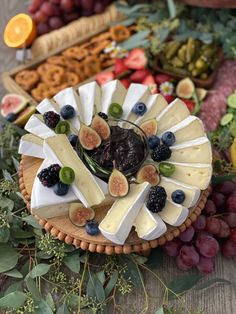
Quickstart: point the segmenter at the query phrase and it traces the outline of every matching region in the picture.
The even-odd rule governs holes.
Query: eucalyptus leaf
[[[127,269],[124,275],[125,278],[130,278],[134,286],[140,287],[142,286],[142,282],[140,277],[140,273],[137,267],[137,264],[132,261],[129,257],[123,257],[125,258],[125,262],[127,266]]]
[[[27,288],[31,294],[34,300],[36,301],[40,301],[41,299],[41,294],[38,287],[37,286],[35,282],[31,277],[27,277],[25,280],[25,281]]]
[[[106,297],[108,297],[115,286],[117,282],[118,278],[118,272],[116,271],[114,271],[111,276],[105,288],[105,293]]]
[[[48,254],[42,251],[38,251],[36,254],[37,258],[44,259],[49,259],[55,255],[53,254]]]
[[[70,294],[67,299],[67,303],[70,309],[71,308],[73,310],[77,310],[78,306],[79,298],[79,296],[75,294]]]
[[[128,18],[124,20],[119,21],[121,20],[111,23],[110,22],[110,26],[121,25],[128,26],[132,25],[135,21],[137,19],[133,18]]]
[[[19,165],[20,165],[18,160],[13,156],[12,157],[13,164],[14,166],[16,171],[20,170],[19,169]]]
[[[50,269],[52,265],[47,264],[43,263],[36,265],[28,274],[27,276],[33,278],[34,278],[45,275]]]
[[[166,0],[167,2],[168,9],[169,11],[169,15],[170,19],[172,19],[176,17],[176,9],[175,5],[174,0]]]
[[[26,222],[27,222],[27,223],[35,228],[39,228],[42,229],[42,228],[39,224],[34,216],[30,215],[21,219]]]
[[[0,208],[2,209],[6,209],[11,212],[14,208],[14,203],[11,199],[3,197],[0,201]]]
[[[154,248],[156,249],[153,249],[148,257],[148,261],[146,263],[147,266],[151,268],[159,268],[163,266],[164,262],[164,256],[163,249],[159,248]]]
[[[34,236],[32,232],[31,231],[27,231],[20,229],[11,229],[11,236],[16,239],[21,239],[30,238]]]
[[[66,303],[65,303],[61,305],[58,309],[56,313],[57,314],[70,314],[70,313],[67,307]]]
[[[18,252],[13,248],[9,246],[6,244],[0,244],[0,273],[8,271],[14,268],[18,262],[19,256]]]
[[[89,276],[89,280],[87,286],[87,294],[91,297],[96,297],[99,302],[101,302],[105,300],[105,292],[103,286],[97,276],[96,273],[91,273],[90,271]]]
[[[80,258],[78,250],[77,252],[71,254],[67,256],[63,259],[64,264],[72,271],[75,273],[79,273],[80,269]]]
[[[13,182],[14,181],[11,174],[6,170],[2,169],[4,170],[2,170],[4,178],[9,181]]]
[[[22,290],[22,286],[23,280],[19,280],[21,281],[17,281],[10,285],[6,290],[4,294],[5,295],[9,294],[16,291]]]
[[[5,275],[9,277],[18,278],[23,278],[23,276],[17,269],[13,269],[11,270],[10,270],[6,272],[4,272],[4,276]]]
[[[48,293],[46,297],[46,301],[48,305],[49,305],[52,310],[53,312],[55,308],[55,306],[54,301],[52,297],[51,293]]]
[[[104,283],[106,278],[105,279],[105,274],[103,270],[101,271],[96,273],[97,277],[103,286]]]
[[[136,254],[132,254],[132,256],[137,263],[140,264],[145,264],[148,260],[148,258],[144,256]]]
[[[0,299],[0,308],[12,308],[17,309],[23,305],[27,298],[27,294],[24,293],[20,291],[14,291],[16,292],[12,292],[7,295],[6,295]]]
[[[215,284],[230,284],[232,283],[228,280],[221,278],[212,278],[205,282],[199,284],[195,289],[195,290],[199,290],[206,289]]]
[[[36,304],[35,314],[53,314],[53,312],[50,307],[45,300],[41,299],[38,303],[37,301]]]
[[[141,31],[133,35],[128,39],[119,44],[120,47],[124,49],[128,49],[128,50],[133,48],[134,47],[141,46],[140,42],[141,43],[150,33],[150,30],[143,30],[145,31]]]
[[[164,314],[164,310],[163,307],[159,309],[153,314]]]
[[[10,229],[6,226],[2,227],[0,229],[0,243],[7,243],[9,239],[10,235]]]

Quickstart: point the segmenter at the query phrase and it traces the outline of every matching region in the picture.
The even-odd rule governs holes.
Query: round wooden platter
[[[162,245],[167,241],[171,241],[175,237],[176,237],[195,221],[204,207],[211,189],[210,187],[202,192],[198,203],[195,207],[191,208],[189,216],[183,224],[179,227],[174,227],[168,226],[167,232],[164,235],[157,239],[149,241],[139,239],[133,227],[124,245],[117,245],[106,239],[103,235],[93,236],[88,235],[83,227],[77,227],[71,223],[68,216],[63,216],[52,218],[44,219],[40,217],[36,216],[40,224],[45,230],[49,232],[55,237],[66,242],[68,244],[72,244],[83,249],[93,252],[109,254],[116,254],[147,251],[152,248]],[[42,163],[42,159],[26,156],[22,156],[19,172],[19,182],[21,191],[28,210],[30,210],[30,197],[34,180],[38,169]],[[107,205],[96,207],[96,219],[99,223],[103,219],[110,205]]]

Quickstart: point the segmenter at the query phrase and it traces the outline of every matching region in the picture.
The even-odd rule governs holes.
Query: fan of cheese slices
[[[99,223],[99,228],[104,237],[117,244],[124,244],[133,225],[139,238],[150,240],[160,237],[167,229],[167,225],[178,226],[185,221],[189,213],[189,208],[195,206],[199,199],[201,191],[207,188],[211,179],[212,167],[212,159],[211,146],[205,134],[202,122],[197,117],[190,115],[186,106],[180,99],[176,99],[170,104],[159,94],[151,94],[149,87],[141,84],[131,84],[127,91],[119,80],[113,80],[100,87],[95,81],[82,85],[78,89],[68,88],[61,91],[51,99],[44,99],[37,107],[38,114],[32,115],[24,128],[30,133],[25,135],[21,138],[19,149],[20,154],[41,158],[44,160],[38,172],[54,163],[71,167],[75,172],[75,180],[66,196],[57,196],[49,189],[41,184],[37,177],[34,181],[31,198],[31,209],[33,213],[45,218],[53,217],[68,214],[68,204],[79,200],[86,207],[102,204],[111,199],[108,192],[107,183],[91,174],[75,152],[65,135],[57,134],[45,124],[42,116],[45,112],[54,111],[59,114],[62,107],[69,104],[75,109],[76,116],[69,120],[71,133],[77,134],[82,123],[90,125],[95,112],[103,112],[107,114],[111,103],[121,104],[123,111],[122,119],[126,119],[138,125],[149,119],[156,118],[158,127],[157,137],[168,131],[174,133],[176,141],[170,148],[172,152],[171,156],[167,161],[175,166],[175,172],[169,177],[160,176],[160,185],[165,189],[167,196],[165,207],[158,213],[153,213],[147,209],[145,202],[151,186],[148,182],[137,184],[132,184],[126,197],[114,199],[112,205],[103,220]],[[185,199],[182,204],[174,203],[171,199],[172,192],[180,188],[185,194]],[[138,101],[146,104],[147,110],[143,116],[139,116],[132,112],[132,108]]]

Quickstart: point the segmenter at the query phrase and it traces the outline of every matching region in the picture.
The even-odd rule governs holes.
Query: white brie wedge
[[[150,183],[145,182],[141,184],[135,184],[131,185],[130,190],[127,196],[116,200],[110,209],[105,217],[99,225],[99,229],[104,236],[111,241],[118,244],[123,244],[128,236],[133,224],[136,217],[141,207],[144,202],[148,192],[150,188]]]
[[[138,214],[134,222],[135,230],[137,233],[139,238],[141,238],[145,240],[151,240],[155,239],[159,237],[165,233],[167,229],[166,225],[163,221],[159,216],[158,214],[154,213],[153,213],[149,210],[148,209],[145,204],[144,204]]]
[[[180,226],[186,219],[188,217],[189,211],[187,208],[181,205],[175,203],[167,199],[166,202],[165,207],[159,212],[158,213],[161,219],[166,223],[173,226]]]
[[[43,115],[45,113],[49,111],[53,111],[57,113],[59,113],[59,108],[57,104],[51,100],[47,98],[46,98],[38,104],[36,108],[39,113]]]
[[[39,114],[33,114],[27,122],[24,128],[25,128],[25,130],[43,139],[45,139],[49,137],[55,136],[56,134],[53,130],[46,126],[41,115]]]
[[[106,113],[107,115],[109,107],[111,103],[117,103],[122,106],[127,90],[119,80],[114,80],[104,84],[101,88],[102,92],[102,98],[101,102],[102,112]]]
[[[43,159],[45,158],[43,150],[43,140],[37,136],[36,136],[32,134],[26,134],[21,137],[19,146],[18,151],[18,153],[23,155],[30,156]]]

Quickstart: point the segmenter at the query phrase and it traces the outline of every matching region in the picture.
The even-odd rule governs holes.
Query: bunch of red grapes
[[[98,14],[103,12],[108,5],[113,1],[111,0],[32,0],[28,7],[28,11],[32,16],[37,25],[37,30],[38,36],[49,32],[52,30],[58,29],[66,24],[83,16],[90,16],[94,14]]]
[[[209,273],[214,270],[215,258],[219,251],[226,257],[232,257],[236,256],[236,183],[229,181],[224,182],[224,183],[214,186],[211,194],[202,213],[194,223],[188,228],[177,238],[172,241],[168,242],[164,245],[164,250],[168,256],[175,257],[178,268],[182,270],[189,270],[195,267],[202,273]]]

